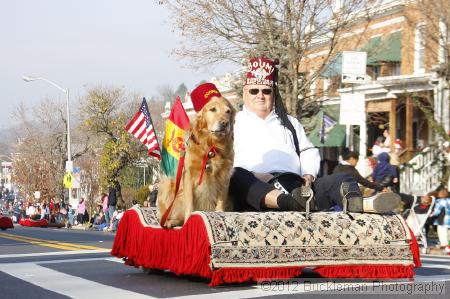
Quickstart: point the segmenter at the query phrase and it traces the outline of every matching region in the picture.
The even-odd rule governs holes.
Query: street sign
[[[64,181],[63,179],[64,187],[64,188],[68,189],[72,188],[73,184],[73,177],[71,172],[66,172],[66,174],[64,176]]]
[[[65,168],[66,172],[73,172],[73,161],[66,161]]]
[[[364,94],[360,93],[353,93],[351,94],[341,94],[340,107],[340,124],[347,125],[360,125],[365,123],[365,112],[366,114],[365,105],[365,98]]]
[[[361,84],[366,83],[366,72],[367,56],[367,52],[351,51],[343,51],[342,56],[342,83],[357,83]]]
[[[79,188],[81,187],[80,183],[81,179],[81,175],[80,171],[77,172],[75,171],[77,167],[74,167],[74,172],[72,176],[72,188]]]

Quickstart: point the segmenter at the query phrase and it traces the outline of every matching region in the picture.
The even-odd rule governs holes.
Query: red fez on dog
[[[220,93],[215,85],[211,83],[205,83],[196,87],[191,93],[191,98],[193,105],[195,111],[198,112],[202,109],[205,104],[209,102],[209,101],[213,96],[220,97],[221,97],[221,93]]]
[[[260,85],[266,85],[274,88],[275,83],[274,80],[275,80],[274,76],[275,72],[275,63],[273,60],[265,58],[251,58],[248,63],[247,68],[247,75],[245,85],[255,84]]]

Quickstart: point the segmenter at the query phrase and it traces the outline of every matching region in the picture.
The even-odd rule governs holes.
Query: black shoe
[[[358,192],[353,191],[349,191],[350,185],[351,184],[347,182],[343,182],[341,185],[340,192],[343,199],[341,204],[345,205],[345,201],[347,201],[347,211],[351,212],[355,212],[359,213],[363,212],[363,199],[360,193]],[[345,212],[345,206],[344,208],[343,206],[344,210]]]
[[[373,196],[369,197],[363,199],[363,208],[364,212],[377,213],[381,214],[391,212],[398,207],[401,201],[401,197],[397,193],[391,192],[381,192],[383,193],[378,193]]]
[[[316,208],[315,200],[313,190],[308,186],[301,186],[292,190],[291,194],[295,201],[306,211],[307,202],[310,198],[311,199],[309,203],[310,207],[310,210],[315,210]]]

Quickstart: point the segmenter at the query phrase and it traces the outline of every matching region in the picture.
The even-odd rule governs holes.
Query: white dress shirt
[[[295,150],[295,146],[291,132],[281,124],[279,117],[273,111],[264,119],[260,118],[254,113],[244,107],[243,110],[237,113],[234,128],[234,148],[235,154],[234,163],[234,167],[241,167],[250,171],[261,173],[284,172],[292,172],[301,175],[307,174],[317,177],[320,166],[320,158],[319,151],[315,148],[304,151],[300,153],[300,159]],[[297,119],[288,116],[297,134],[300,150],[310,147],[314,147],[307,137],[302,126]]]

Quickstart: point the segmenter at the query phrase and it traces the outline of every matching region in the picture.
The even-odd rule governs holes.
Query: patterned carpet
[[[411,235],[402,217],[396,214],[383,215],[355,213],[346,214],[342,213],[312,213],[310,219],[306,219],[304,213],[294,212],[268,212],[262,213],[250,212],[244,213],[194,212],[202,217],[206,226],[211,247],[211,264],[212,268],[231,267],[243,267],[294,266],[336,265],[349,264],[390,264],[413,265],[413,256],[410,249]],[[143,225],[159,228],[156,209],[139,209]]]

